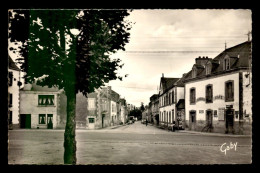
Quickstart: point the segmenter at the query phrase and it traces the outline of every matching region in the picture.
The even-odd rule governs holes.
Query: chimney
[[[204,57],[205,56],[201,57],[199,55],[199,57],[195,59],[196,64],[198,65],[205,66],[206,62],[210,59],[212,59],[207,57],[208,56]]]
[[[162,73],[162,78],[164,78],[164,73]]]

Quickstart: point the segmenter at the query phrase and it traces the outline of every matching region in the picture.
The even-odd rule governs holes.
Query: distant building
[[[125,124],[127,121],[127,109],[126,100],[124,99],[120,99],[120,105],[119,103],[120,107],[120,122],[121,124]]]
[[[98,89],[94,92],[87,94],[87,98],[81,94],[77,94],[77,109],[76,114],[78,118],[77,119],[77,127],[79,128],[83,126],[83,128],[90,129],[97,129],[104,128],[110,126],[118,125],[121,123],[125,123],[127,119],[125,118],[127,118],[126,114],[128,113],[126,105],[126,101],[124,99],[120,99],[120,95],[114,91],[112,90],[110,86],[106,87],[103,87]],[[84,124],[86,124],[85,128]]]
[[[190,130],[199,131],[219,132],[224,133],[251,134],[252,110],[252,75],[251,66],[252,62],[251,53],[251,41],[248,41],[227,49],[226,49],[213,59],[206,57],[197,57],[191,71],[187,74],[184,81],[185,85],[185,111],[186,125]]]
[[[156,125],[159,125],[159,98],[158,94],[155,94],[150,97],[151,107],[151,111],[152,115],[151,118],[151,122]]]
[[[20,77],[20,70],[15,64],[13,60],[9,57],[8,74],[8,109],[8,119],[9,129],[13,129],[13,126],[18,126],[19,122],[19,101],[20,103],[19,96],[19,89],[22,84]]]

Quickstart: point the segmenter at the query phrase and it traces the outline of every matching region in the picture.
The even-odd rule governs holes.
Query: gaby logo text
[[[230,150],[234,149],[236,152],[237,146],[237,142],[235,143],[230,142],[230,145],[229,145],[226,143],[222,144],[220,148],[220,151],[225,153],[226,156],[226,153],[229,149]]]

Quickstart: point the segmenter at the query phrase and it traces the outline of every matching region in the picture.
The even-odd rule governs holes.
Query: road
[[[138,121],[136,123],[115,128],[109,128],[97,130],[77,130],[76,134],[77,148],[77,164],[84,165],[94,164],[95,165],[105,164],[120,165],[132,164],[136,165],[141,164],[169,165],[180,164],[250,164],[252,155],[251,136],[216,135],[196,133],[198,134],[179,132],[172,132],[160,129],[150,125],[146,126]],[[22,130],[9,130],[9,145],[8,160],[9,164],[63,164],[63,140],[64,130],[46,130],[34,129]]]

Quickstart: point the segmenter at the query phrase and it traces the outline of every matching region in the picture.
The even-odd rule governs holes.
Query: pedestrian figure
[[[173,122],[172,131],[174,132],[176,127],[175,122],[174,120]]]
[[[146,127],[148,123],[147,119],[146,118]]]

